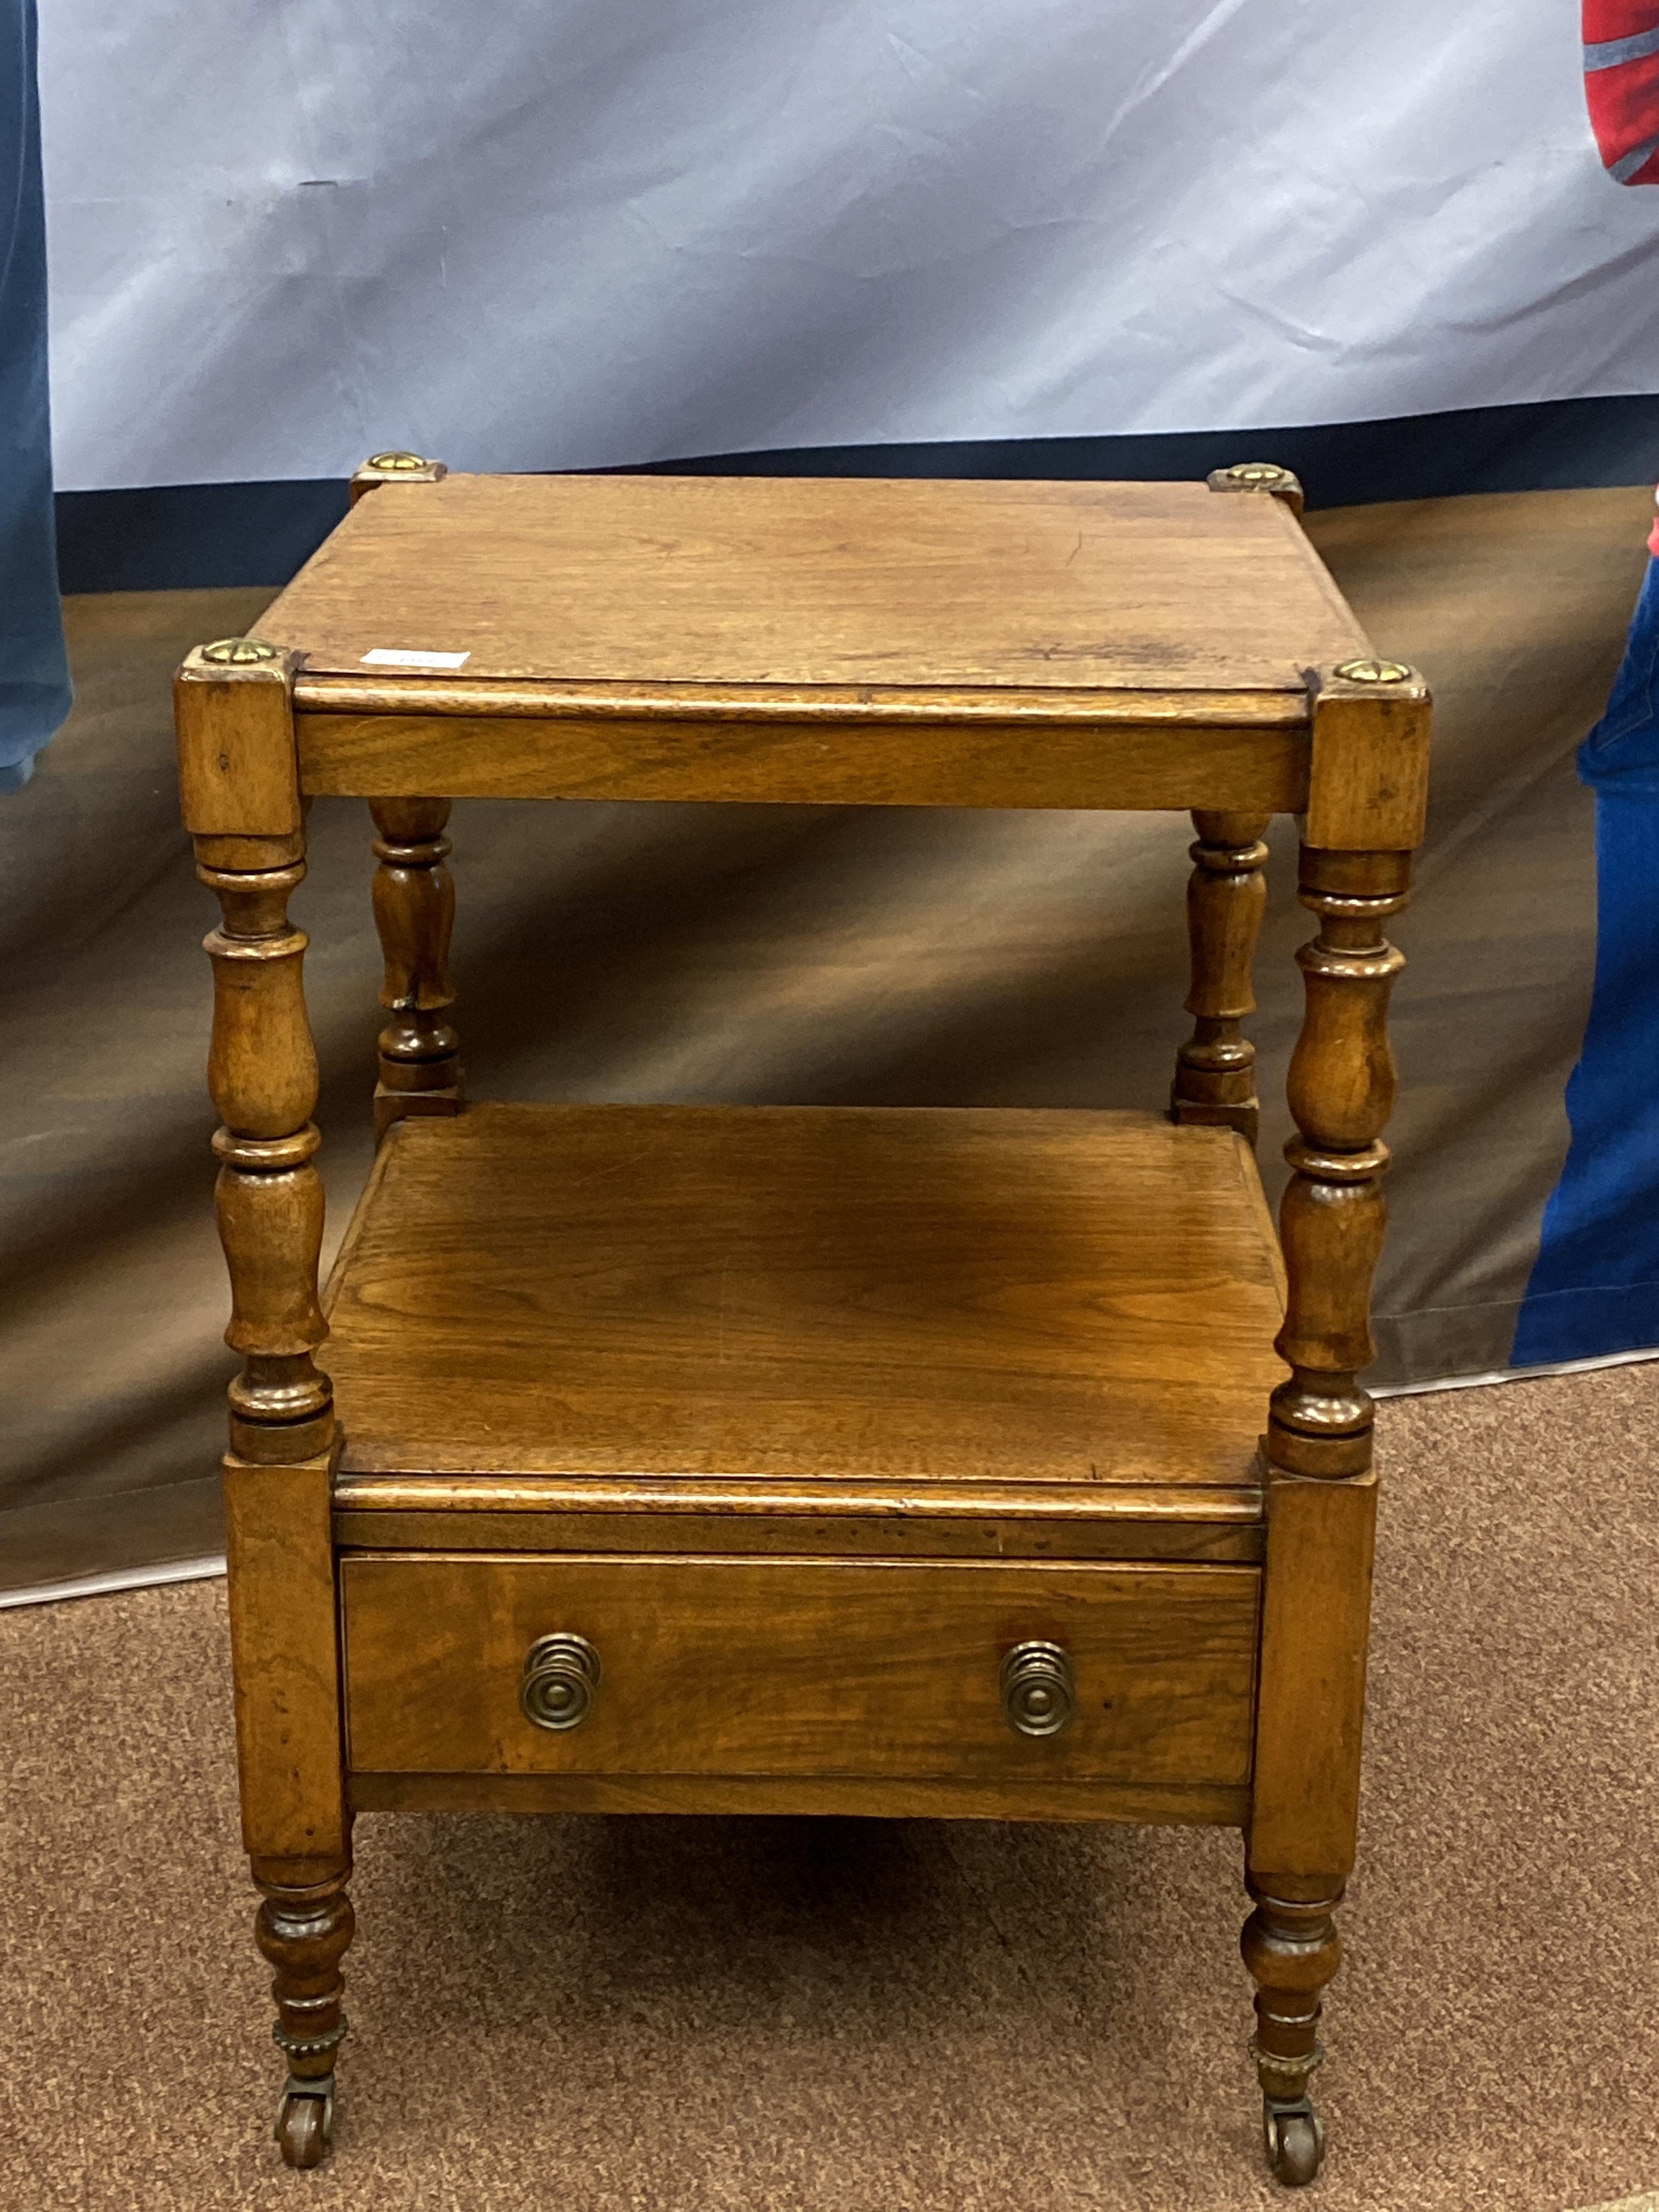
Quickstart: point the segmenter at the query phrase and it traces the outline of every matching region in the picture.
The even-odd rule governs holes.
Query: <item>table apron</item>
[[[939,723],[708,719],[361,714],[301,712],[295,716],[301,790],[310,795],[462,797],[1186,811],[1191,808],[1263,813],[1302,812],[1308,803],[1310,749],[1309,727],[1242,727],[1126,722],[942,721]]]

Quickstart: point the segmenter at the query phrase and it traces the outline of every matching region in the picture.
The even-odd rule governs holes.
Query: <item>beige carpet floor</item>
[[[0,1946],[8,1964],[0,2106],[0,2203],[21,2212],[134,2207],[697,2212],[1222,2212],[1284,2201],[1261,2168],[1248,2067],[1237,1838],[1227,1832],[744,1820],[364,1818],[337,2152],[318,2174],[283,2171],[267,2133],[278,2071],[237,1844],[222,1584],[203,1583],[0,1615],[1,1734],[11,1783],[0,1818]],[[1362,1868],[1345,1921],[1351,1955],[1329,2004],[1323,2098],[1334,2150],[1309,2203],[1326,2212],[1565,2212],[1659,2189],[1656,1721],[1659,1650],[1659,1365],[1389,1403]]]

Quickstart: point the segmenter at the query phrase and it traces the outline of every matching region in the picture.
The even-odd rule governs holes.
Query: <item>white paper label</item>
[[[470,653],[398,648],[375,648],[361,656],[363,665],[452,670],[460,668],[470,657]]]

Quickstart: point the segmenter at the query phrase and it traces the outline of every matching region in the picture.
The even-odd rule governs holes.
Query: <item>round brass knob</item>
[[[556,1732],[574,1729],[589,1718],[602,1673],[598,1652],[587,1640],[576,1633],[557,1632],[538,1638],[526,1656],[520,1699],[526,1717],[538,1727]]]
[[[1000,1665],[1000,1682],[1003,1708],[1009,1724],[1017,1733],[1033,1737],[1049,1736],[1061,1732],[1074,1718],[1077,1698],[1075,1668],[1069,1654],[1058,1644],[1034,1640],[1018,1644],[1006,1653]]]
[[[366,465],[369,468],[386,473],[408,473],[424,469],[431,465],[425,457],[408,451],[389,450],[372,454]]]
[[[246,665],[270,661],[279,658],[277,647],[255,635],[214,641],[201,647],[199,658],[213,665]]]

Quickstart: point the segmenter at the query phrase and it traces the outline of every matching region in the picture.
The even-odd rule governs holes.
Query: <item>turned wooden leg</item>
[[[1267,816],[1199,811],[1192,816],[1199,840],[1189,848],[1194,864],[1187,902],[1193,988],[1184,1004],[1195,1020],[1193,1036],[1179,1050],[1171,1099],[1171,1118],[1182,1124],[1220,1124],[1237,1129],[1254,1146],[1260,1117],[1255,1073],[1255,1047],[1242,1036],[1242,1018],[1255,1009],[1252,967],[1266,902]]]
[[[256,1942],[275,1971],[271,1987],[279,2014],[272,2034],[287,2059],[288,2073],[274,2130],[284,2160],[290,2167],[314,2167],[326,2156],[333,2129],[335,2053],[347,2032],[340,1963],[354,1933],[354,1914],[345,1890],[350,1870],[347,1861],[329,1868],[253,1861],[253,1874],[263,1897],[256,1918]],[[295,1875],[310,1873],[315,1880],[296,1881]]]
[[[1411,856],[1404,852],[1342,853],[1303,848],[1300,896],[1321,918],[1320,933],[1298,956],[1306,986],[1306,1016],[1290,1070],[1289,1098],[1299,1133],[1285,1148],[1294,1172],[1279,1214],[1288,1285],[1286,1319],[1276,1346],[1291,1373],[1272,1397],[1267,1436],[1267,1537],[1253,1806],[1247,1844],[1248,1886],[1256,1905],[1244,1931],[1243,1954],[1258,1986],[1255,2053],[1262,2091],[1268,2159],[1278,2178],[1293,2185],[1312,2179],[1322,2158],[1323,2135],[1308,2094],[1319,2057],[1320,1993],[1341,1960],[1333,1914],[1354,1859],[1375,1510],[1371,1401],[1356,1378],[1375,1354],[1369,1327],[1370,1290],[1385,1220],[1381,1181],[1389,1157],[1379,1136],[1392,1108],[1395,1077],[1387,1030],[1387,1000],[1402,957],[1386,941],[1382,925],[1405,904]]]
[[[206,939],[216,983],[209,1088],[224,1121],[213,1140],[221,1167],[215,1195],[234,1301],[227,1340],[245,1359],[231,1389],[231,1450],[225,1465],[228,1571],[244,1836],[265,1902],[258,1921],[258,1942],[276,1970],[277,2039],[289,2062],[276,2133],[289,2165],[313,2166],[326,2154],[332,2124],[334,2050],[344,2032],[337,1965],[350,1934],[338,1700],[336,1610],[330,1512],[333,1432],[331,1384],[313,1358],[327,1332],[318,1298],[318,1261],[325,1214],[313,1121],[319,1075],[302,995],[303,934],[289,922],[286,901],[305,871],[298,857],[276,868],[247,871],[204,865],[198,872],[220,898],[224,923]]]
[[[454,908],[453,882],[445,862],[452,847],[443,834],[452,804],[447,799],[420,798],[370,802],[379,836],[373,847],[380,862],[374,884],[374,908],[386,966],[380,1003],[392,1016],[379,1038],[380,1075],[374,1098],[377,1139],[398,1120],[411,1115],[452,1115],[462,1109],[463,1094],[458,1035],[443,1017],[455,1001],[449,973],[449,952]]]
[[[1314,2179],[1322,2160],[1325,2132],[1309,2095],[1310,2079],[1324,2055],[1317,2037],[1322,1991],[1340,1965],[1341,1950],[1332,1914],[1341,1892],[1320,1899],[1279,1898],[1265,1892],[1252,1875],[1247,1883],[1256,1906],[1246,1923],[1240,1948],[1257,1987],[1255,2002],[1257,2027],[1250,2045],[1262,2094],[1265,2149],[1269,2166],[1279,2180],[1297,2186]]]

